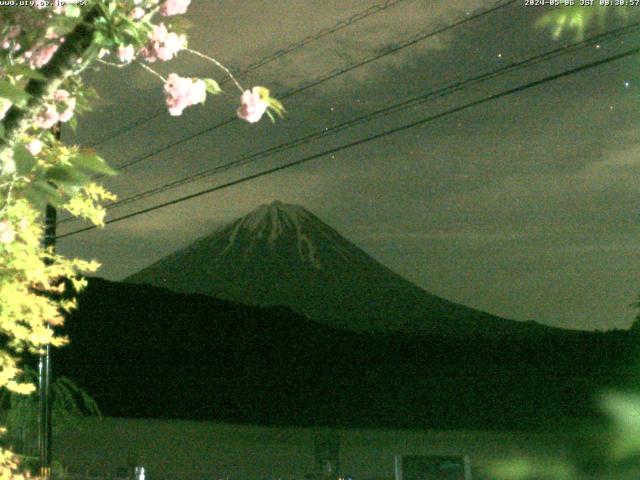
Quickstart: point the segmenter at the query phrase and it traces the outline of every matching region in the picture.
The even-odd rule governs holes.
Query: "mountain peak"
[[[272,252],[276,247],[276,242],[287,237],[296,244],[298,256],[303,262],[307,262],[317,269],[322,268],[315,255],[315,249],[308,232],[312,223],[321,224],[309,211],[298,205],[286,203],[277,200],[267,204],[263,204],[243,217],[223,229],[228,230],[229,242],[222,254],[226,253],[235,247],[239,238],[244,238],[248,235],[254,240],[250,242],[247,252],[252,250],[257,241],[265,241]]]
[[[247,228],[254,229],[259,229],[264,228],[265,224],[278,228],[283,221],[288,221],[292,223],[297,223],[302,220],[310,218],[310,212],[298,205],[286,203],[277,200],[267,204],[263,204],[258,207],[240,219],[240,223]]]
[[[128,282],[153,284],[186,293],[201,293],[255,305],[285,305],[311,318],[335,326],[344,326],[358,330],[399,330],[426,333],[453,333],[490,332],[495,335],[521,329],[522,325],[453,303],[423,290],[382,265],[308,210],[298,205],[275,201],[260,206],[246,215],[233,221],[187,247],[168,256],[128,278]]]

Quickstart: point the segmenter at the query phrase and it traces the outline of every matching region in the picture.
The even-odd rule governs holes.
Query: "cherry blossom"
[[[72,117],[74,112],[74,109],[70,107],[67,107],[64,111],[59,114],[58,119],[61,122],[65,122],[69,121]],[[73,99],[74,103],[74,108],[75,106],[75,99]]]
[[[125,46],[119,46],[116,52],[116,54],[120,62],[125,63],[130,63],[133,59],[135,54],[135,50],[133,45],[127,45]]]
[[[37,128],[46,129],[50,129],[57,123],[59,119],[59,115],[56,109],[53,105],[46,105],[36,118],[34,123]]]
[[[21,33],[21,27],[18,25],[13,25],[5,35],[0,41],[0,47],[3,49],[8,50],[10,49],[15,50],[20,48],[19,43],[15,42],[15,38]]]
[[[160,9],[160,14],[164,16],[168,16],[187,13],[186,12],[191,1],[192,0],[165,0]]]
[[[146,11],[141,7],[134,7],[129,14],[129,18],[133,19],[134,20],[138,20],[144,17],[146,13]]]
[[[30,66],[37,69],[41,68],[49,62],[52,57],[59,47],[59,45],[55,43],[45,44],[46,45],[39,44],[34,47],[26,52],[25,51],[25,56],[29,61]]]
[[[182,35],[167,31],[165,24],[155,25],[149,36],[150,42],[141,50],[141,54],[144,59],[149,62],[154,62],[159,59],[165,61],[172,59],[176,54],[186,46],[186,38]]]
[[[34,156],[38,155],[42,150],[44,146],[43,142],[38,139],[33,139],[24,147]]]
[[[63,89],[57,89],[53,96],[54,101],[59,102],[66,102],[69,100],[70,96],[69,92]]]
[[[169,109],[169,113],[173,116],[179,116],[186,107],[200,103],[204,103],[206,99],[206,84],[201,80],[181,77],[173,73],[169,75],[164,88],[166,99],[166,103]]]
[[[258,122],[266,111],[268,104],[262,97],[260,93],[261,91],[261,87],[253,87],[253,89],[244,91],[241,97],[241,106],[238,108],[237,113],[238,117],[250,123]]]
[[[73,115],[76,105],[76,99],[70,95],[68,91],[60,89],[54,93],[53,99],[58,105],[57,111],[61,111],[58,116],[58,121],[67,122]]]

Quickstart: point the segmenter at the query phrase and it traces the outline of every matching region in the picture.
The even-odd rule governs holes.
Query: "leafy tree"
[[[83,389],[67,377],[57,376],[51,384],[53,430],[80,428],[79,418],[89,415],[101,417],[101,412],[95,400]],[[22,395],[6,390],[0,394],[0,409],[4,410],[7,414],[5,421],[9,436],[9,443],[22,444],[17,453],[28,453],[32,450],[31,445],[35,445],[36,435],[38,428],[39,403],[36,395]],[[23,381],[30,383],[37,383],[38,373],[30,367],[24,367]]]
[[[7,348],[0,349],[0,387],[12,392],[10,398],[15,411],[30,411],[30,399],[20,400],[13,394],[26,394],[35,390],[28,371],[21,377],[20,356],[27,352],[38,354],[47,345],[60,346],[68,341],[52,328],[63,324],[64,314],[76,308],[76,299],[62,294],[67,278],[77,292],[86,285],[81,275],[97,270],[98,262],[65,257],[43,247],[42,211],[45,204],[53,205],[99,226],[103,226],[105,211],[102,203],[116,199],[113,195],[91,179],[91,175],[116,173],[94,151],[61,142],[49,129],[60,122],[75,128],[77,115],[89,110],[95,95],[83,82],[82,74],[91,69],[128,67],[131,63],[139,65],[161,81],[170,115],[179,116],[185,108],[205,102],[207,96],[220,94],[221,90],[216,80],[185,77],[172,73],[165,78],[150,66],[156,62],[168,61],[180,54],[189,54],[211,62],[228,74],[241,93],[238,117],[252,124],[266,114],[282,115],[285,108],[263,87],[244,88],[218,60],[188,48],[184,23],[179,15],[186,12],[191,0],[72,0],[49,2],[35,0],[28,6],[2,7],[0,14],[0,334],[8,338]],[[0,450],[0,477],[20,479],[16,458],[10,451]],[[58,380],[59,402],[68,401],[70,392],[79,393],[65,380]]]

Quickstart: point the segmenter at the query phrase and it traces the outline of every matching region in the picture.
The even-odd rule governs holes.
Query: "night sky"
[[[261,204],[277,200],[303,205],[379,261],[435,295],[505,317],[579,329],[628,328],[636,312],[630,305],[640,292],[638,192],[640,165],[639,57],[631,56],[490,102],[280,172],[94,230],[63,238],[59,243],[60,253],[101,260],[100,276],[117,281]],[[284,120],[250,125],[238,119],[139,162],[104,183],[122,198],[332,126],[350,119],[577,41],[570,33],[554,40],[550,32],[533,25],[547,8],[526,6],[523,0],[345,73],[283,100],[289,113]],[[277,96],[406,42],[422,32],[429,32],[478,13],[489,1],[375,0],[227,0],[219,2],[194,0],[187,16],[192,23],[190,46],[218,59],[235,72],[319,32],[377,6],[376,13],[305,45],[239,78],[245,88],[264,84]],[[100,107],[83,119],[75,140],[95,147],[113,165],[123,164],[234,116],[240,93],[230,82],[223,83],[224,95],[209,98],[205,106],[191,107],[179,118],[165,112],[114,137],[128,126],[163,110],[162,83],[134,64],[124,69],[106,68],[86,78],[104,98]],[[344,130],[339,133],[109,211],[110,219],[450,110],[465,103],[640,46],[637,29],[545,62]],[[186,52],[174,62],[155,66],[161,71],[225,79],[224,73]],[[609,14],[604,31],[625,26],[617,16]],[[61,223],[60,234],[82,227],[83,223]],[[586,38],[603,32],[595,23],[585,34]],[[639,20],[633,14],[626,25]],[[63,137],[72,142],[70,130]]]

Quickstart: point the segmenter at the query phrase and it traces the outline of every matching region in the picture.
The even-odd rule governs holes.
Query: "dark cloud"
[[[516,319],[534,319],[561,326],[604,329],[629,326],[633,313],[628,307],[637,291],[637,185],[639,163],[637,59],[616,62],[519,93],[266,177],[107,227],[105,231],[85,233],[61,240],[62,252],[103,260],[103,276],[120,279],[262,203],[277,199],[304,205],[383,262],[434,294]],[[561,45],[567,38],[556,41],[533,25],[541,10],[517,5],[396,53],[285,100],[289,117],[273,126],[267,121],[254,126],[235,121],[136,164],[106,183],[123,197],[304,135]],[[373,1],[271,1],[266,12],[261,2],[220,1],[213,10],[209,1],[195,2],[190,17],[194,25],[191,44],[239,70],[262,57],[373,5]],[[428,2],[406,0],[351,27],[339,31],[252,73],[247,80],[285,91],[465,15],[485,2]],[[376,120],[258,162],[111,211],[113,217],[383,131],[629,48],[630,36],[572,54]],[[103,137],[158,111],[162,103],[161,85],[131,66],[122,72],[106,72],[90,79],[107,99],[119,98],[89,117],[77,135],[81,143]],[[133,160],[156,148],[208,128],[233,114],[239,93],[226,83],[224,95],[175,119],[165,114],[97,147],[114,165]],[[204,75],[205,65],[182,56],[176,69]]]

